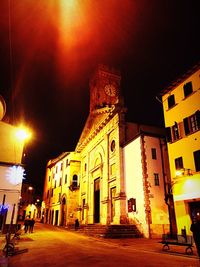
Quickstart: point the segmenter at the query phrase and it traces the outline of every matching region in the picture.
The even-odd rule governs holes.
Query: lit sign
[[[6,213],[9,207],[8,205],[4,205],[0,204],[0,214],[3,215]]]
[[[19,166],[12,166],[7,172],[7,176],[6,174],[7,179],[11,184],[16,185],[22,183],[22,179],[25,177],[23,177],[24,175],[24,171],[25,171],[23,167]]]

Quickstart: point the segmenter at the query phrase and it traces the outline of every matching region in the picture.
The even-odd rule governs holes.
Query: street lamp
[[[16,132],[16,136],[19,141],[23,141],[27,140],[31,138],[31,134],[29,130],[23,127],[19,127]]]

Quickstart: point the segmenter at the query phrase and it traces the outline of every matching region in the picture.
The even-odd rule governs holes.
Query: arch
[[[60,225],[62,226],[66,226],[67,210],[67,198],[66,194],[64,194],[61,199],[61,210],[60,221]]]

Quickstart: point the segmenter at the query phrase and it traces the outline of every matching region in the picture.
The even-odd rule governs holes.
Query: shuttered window
[[[193,82],[189,82],[187,83],[183,86],[184,94],[185,98],[186,97],[192,93],[193,92],[192,83]]]
[[[170,95],[168,98],[168,107],[169,109],[175,105],[175,99],[174,95]]]
[[[183,161],[182,157],[177,158],[175,160],[175,164],[176,170],[184,168],[183,167]]]
[[[195,164],[195,168],[197,172],[200,171],[200,150],[195,151],[193,152]]]

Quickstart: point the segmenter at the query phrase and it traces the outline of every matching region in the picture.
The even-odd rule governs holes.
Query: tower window
[[[65,174],[65,185],[67,182],[67,174]]]

